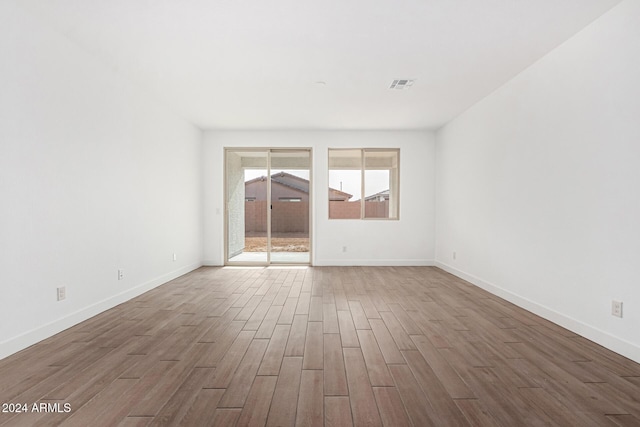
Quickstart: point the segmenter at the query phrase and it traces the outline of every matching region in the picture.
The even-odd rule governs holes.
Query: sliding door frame
[[[258,266],[281,265],[292,265],[311,266],[313,258],[313,177],[313,152],[311,147],[224,147],[223,173],[224,199],[224,265],[233,266]],[[229,210],[229,192],[227,179],[228,167],[227,162],[228,154],[234,152],[247,152],[266,153],[267,157],[267,214],[267,253],[266,262],[256,261],[229,261],[229,223],[230,219]],[[297,152],[304,152],[308,153],[309,171],[309,188],[308,221],[309,261],[304,263],[290,262],[273,262],[271,259],[272,210],[271,189],[272,184],[271,179],[271,153],[295,153]]]

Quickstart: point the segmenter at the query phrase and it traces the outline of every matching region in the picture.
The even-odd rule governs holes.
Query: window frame
[[[400,148],[345,148],[341,147],[339,148],[328,148],[328,155],[327,153],[328,165],[327,172],[329,177],[332,169],[331,164],[331,151],[360,151],[360,214],[359,218],[332,218],[331,213],[330,186],[327,184],[328,197],[327,195],[328,207],[328,220],[400,220]],[[395,196],[395,216],[383,217],[366,217],[365,204],[366,201],[365,190],[366,154],[373,152],[395,152],[396,159],[395,176],[396,183]],[[390,184],[389,193],[389,211],[392,212],[391,199],[392,189]],[[390,173],[390,181],[393,168],[389,169]]]

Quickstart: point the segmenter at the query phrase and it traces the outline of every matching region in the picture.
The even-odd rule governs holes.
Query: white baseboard
[[[316,266],[434,266],[434,260],[414,259],[316,259],[313,265]]]
[[[434,266],[435,264],[433,260],[412,259],[408,260],[386,259],[373,259],[369,260],[355,259],[323,259],[319,260],[314,260],[311,266]],[[216,261],[208,260],[203,261],[203,266],[224,266]]]
[[[186,266],[163,275],[141,284],[135,287],[76,311],[58,319],[5,341],[0,342],[0,360],[67,329],[79,323],[129,300],[167,282],[194,270],[201,267],[201,263],[197,263]]]
[[[217,267],[219,266],[223,266],[224,264],[219,262],[219,261],[208,260],[204,260],[202,263],[202,266],[213,266]]]
[[[558,312],[547,307],[513,293],[501,287],[455,268],[445,263],[436,260],[434,265],[499,297],[563,327],[634,361],[640,364],[640,346],[614,336],[593,326]]]

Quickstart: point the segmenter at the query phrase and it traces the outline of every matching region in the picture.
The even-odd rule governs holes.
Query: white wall
[[[626,0],[442,129],[437,134],[436,260],[440,266],[639,362],[640,356],[640,115],[640,2]],[[611,317],[611,299],[624,301],[624,318]]]
[[[205,224],[204,263],[210,265],[221,265],[224,261],[224,220],[223,167],[224,147],[313,147],[313,173],[312,218],[314,238],[313,243],[313,265],[432,265],[434,257],[434,134],[426,131],[378,132],[342,131],[289,131],[281,132],[207,131],[204,138],[205,210]],[[400,148],[400,221],[353,220],[328,220],[328,148],[375,147]],[[347,246],[347,253],[342,252],[342,246]]]
[[[198,266],[202,258],[201,153],[202,134],[199,130],[158,105],[114,69],[107,67],[64,37],[44,27],[30,16],[8,2],[0,2],[0,151],[0,318],[0,358],[4,357]],[[67,300],[56,302],[57,286],[67,286]],[[125,270],[124,280],[116,280],[119,267]],[[179,260],[171,260],[175,251]]]

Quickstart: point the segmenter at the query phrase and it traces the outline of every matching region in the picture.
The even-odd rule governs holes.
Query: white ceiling
[[[105,64],[120,70],[187,119],[203,129],[413,129],[436,128],[455,117],[617,4],[619,0],[152,0],[18,0],[20,4],[95,55],[104,57]],[[388,90],[393,79],[416,79],[410,90]]]

